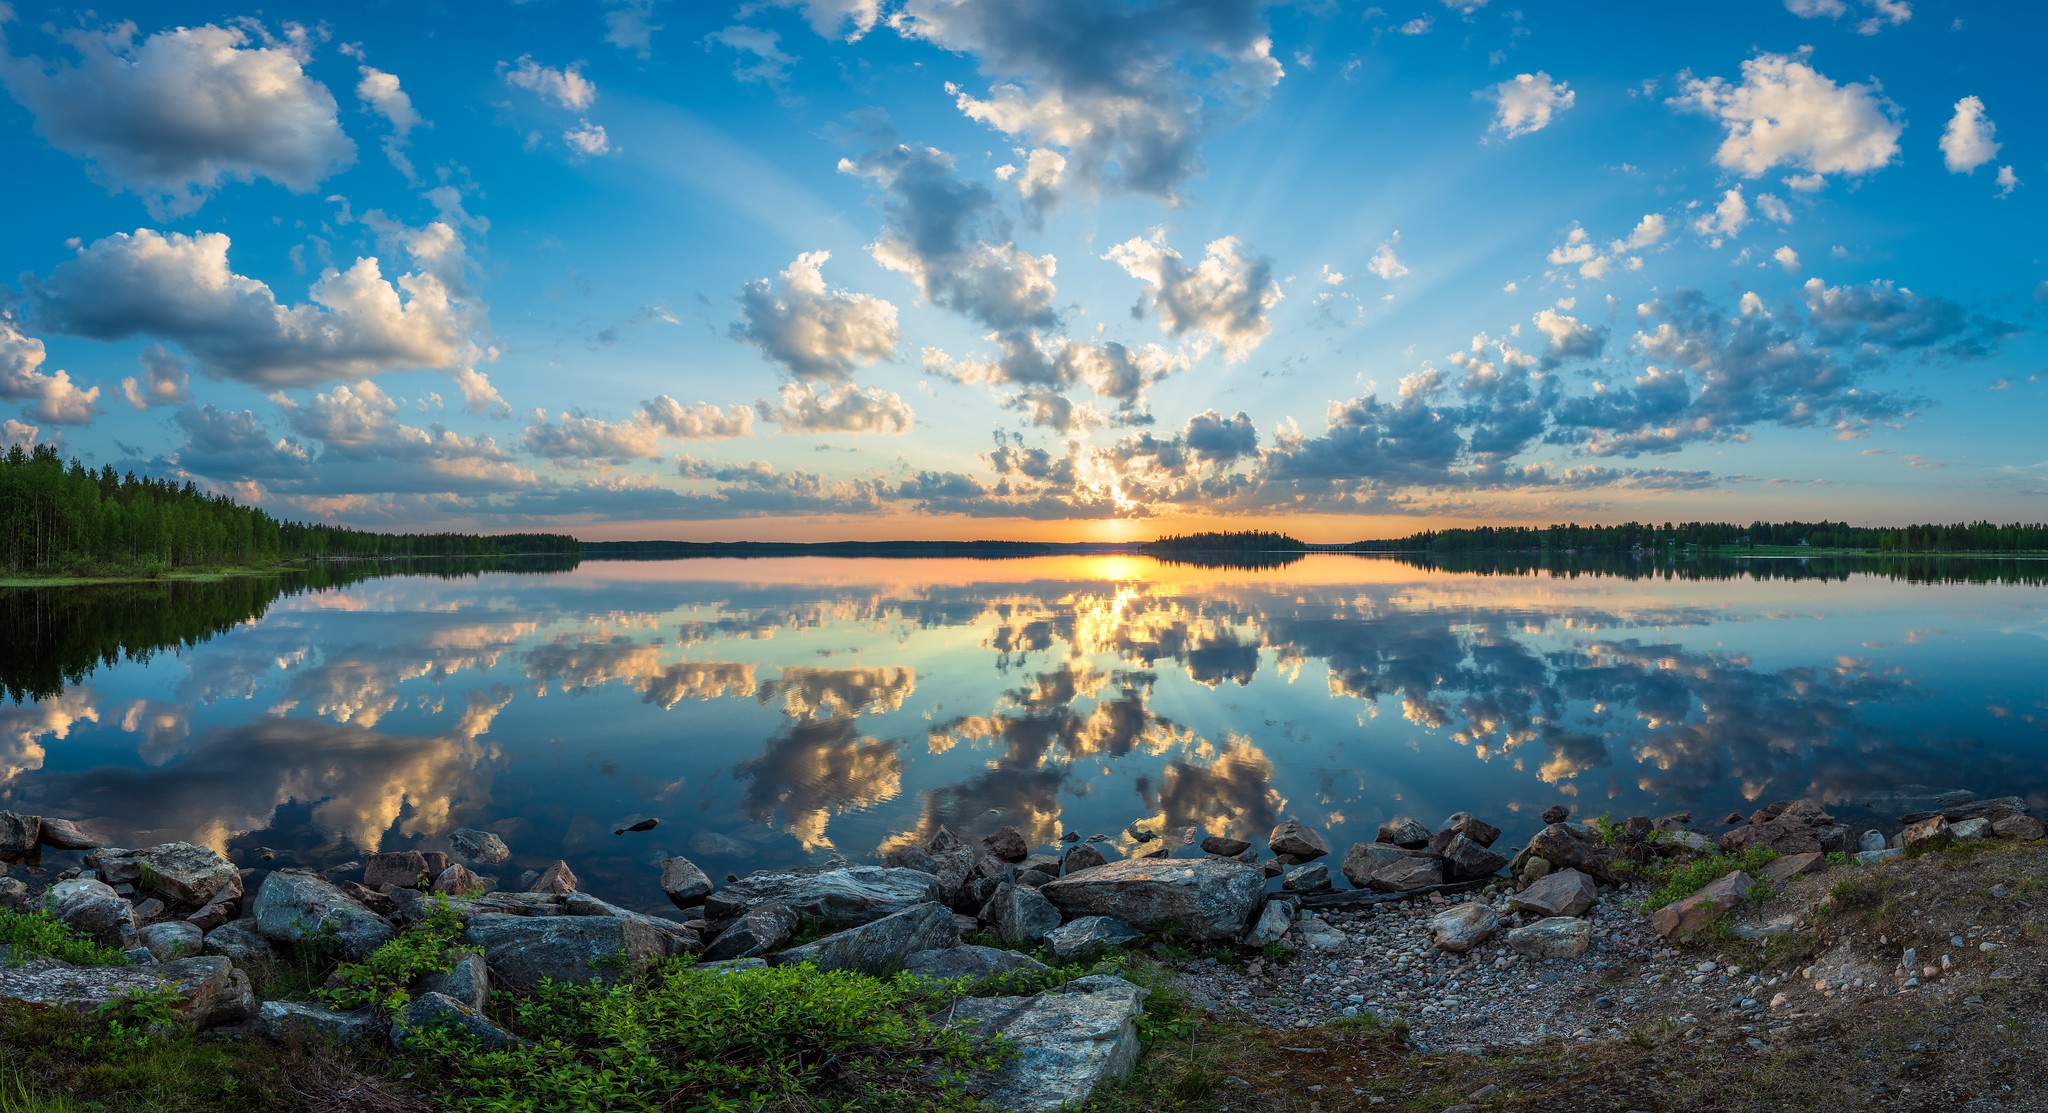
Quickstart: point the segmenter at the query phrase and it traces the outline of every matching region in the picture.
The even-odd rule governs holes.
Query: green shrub
[[[1752,874],[1781,855],[1767,848],[1753,847],[1738,855],[1712,857],[1683,864],[1672,864],[1650,871],[1647,878],[1652,892],[1644,903],[1644,910],[1653,911],[1691,895],[1707,885],[1737,871]],[[1755,899],[1764,899],[1764,894],[1753,894]]]
[[[421,978],[448,972],[467,954],[475,950],[455,943],[464,930],[464,922],[444,897],[434,896],[428,917],[400,932],[396,937],[375,949],[361,961],[339,964],[327,986],[315,992],[315,996],[342,1010],[374,1006],[392,1013],[410,1001],[410,987]]]
[[[996,1065],[999,1052],[930,1019],[945,1003],[932,984],[904,974],[885,979],[803,965],[721,972],[671,962],[636,982],[582,986],[546,984],[498,1019],[539,1043],[482,1052],[451,1031],[421,1033],[423,1060],[447,1064],[441,1092],[451,1108],[476,1113],[571,1110],[886,1110],[979,1108],[959,1087],[966,1070]]]
[[[9,948],[10,963],[17,965],[26,958],[41,956],[83,966],[126,966],[126,958],[119,949],[103,945],[57,920],[50,912],[43,910],[24,912],[0,910],[0,944]]]

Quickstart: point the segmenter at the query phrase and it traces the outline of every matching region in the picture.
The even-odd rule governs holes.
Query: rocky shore
[[[1828,921],[1846,881],[1944,848],[2035,842],[2044,832],[2025,801],[1944,793],[1886,830],[1853,831],[1813,800],[1773,803],[1707,834],[1686,814],[1579,823],[1556,807],[1523,846],[1503,846],[1500,828],[1464,812],[1431,826],[1396,818],[1337,858],[1318,832],[1291,820],[1264,834],[1264,851],[1231,833],[1128,831],[1138,856],[1109,861],[1102,836],[1035,848],[1013,827],[968,840],[948,830],[868,866],[842,861],[714,881],[686,857],[665,859],[660,880],[674,911],[655,916],[587,895],[567,862],[509,877],[510,849],[492,832],[456,830],[444,850],[404,850],[321,872],[238,866],[210,848],[184,843],[108,848],[79,823],[0,812],[0,905],[42,911],[123,961],[91,966],[21,951],[0,968],[0,1001],[88,1014],[144,993],[169,994],[179,1023],[226,1038],[388,1041],[402,1048],[421,1031],[450,1029],[486,1048],[527,1043],[492,997],[520,998],[547,985],[628,983],[677,958],[725,971],[797,966],[881,976],[903,971],[967,985],[1133,954],[1162,971],[1172,992],[1216,1021],[1290,1033],[1352,1024],[1399,1028],[1405,1053],[1490,1055],[1541,1045],[1656,1039],[1684,1047],[1730,1046],[1760,1053],[1797,1043],[1815,1020],[1846,1002],[1945,995],[2042,976],[2037,950],[2008,930],[1961,926],[1946,939],[1829,937]],[[1003,1109],[1049,1109],[1083,1101],[1138,1062],[1148,989],[1106,966],[1024,995],[963,993],[946,1011],[946,1025],[1005,1038],[1016,1053],[976,1076],[973,1091]],[[454,923],[461,960],[413,980],[397,1009],[340,1009],[305,998],[262,1000],[247,971],[297,953],[359,963],[435,916]],[[44,851],[80,856],[76,867],[42,869]]]

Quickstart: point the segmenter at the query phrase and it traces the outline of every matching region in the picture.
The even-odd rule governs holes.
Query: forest
[[[1880,554],[2013,553],[2048,551],[2048,525],[1999,524],[1988,522],[1871,527],[1822,520],[1818,522],[1686,523],[1629,523],[1611,526],[1486,527],[1424,531],[1397,539],[1361,543],[1353,548],[1366,551],[1402,551],[1446,554],[1528,552],[1610,552],[1696,550],[1731,552],[1775,547],[1862,550]]]
[[[74,459],[67,465],[53,448],[39,445],[29,452],[17,445],[0,459],[0,574],[147,575],[178,570],[217,568],[264,568],[306,559],[437,556],[575,555],[577,539],[560,534],[391,534],[283,520],[222,495],[204,493],[193,484],[116,474],[110,465],[94,473]]]

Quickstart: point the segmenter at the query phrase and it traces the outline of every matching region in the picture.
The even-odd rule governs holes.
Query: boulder
[[[1060,873],[1063,862],[1063,855],[1050,853],[1031,853],[1017,866],[1020,873],[1036,871],[1057,877]]]
[[[1084,1105],[1102,1081],[1129,1075],[1140,1053],[1137,1023],[1147,991],[1113,975],[1092,975],[1031,997],[963,998],[939,1015],[949,1027],[969,1028],[984,1038],[1002,1037],[1014,1051],[999,1067],[970,1077],[966,1088],[997,1108],[1018,1113],[1037,1113]]]
[[[1235,858],[1251,848],[1252,844],[1246,841],[1215,835],[1211,835],[1201,840],[1200,847],[1205,853],[1226,858]]]
[[[104,945],[124,950],[138,945],[133,906],[104,882],[82,878],[58,882],[45,892],[44,901],[58,921]]]
[[[1346,855],[1341,867],[1341,872],[1356,888],[1369,888],[1371,873],[1380,867],[1404,858],[1417,857],[1427,857],[1422,852],[1403,849],[1388,843],[1356,843]]]
[[[434,875],[429,873],[425,857],[417,850],[373,854],[365,865],[363,884],[370,889],[378,890],[388,885],[400,888],[417,889],[426,887]]]
[[[916,952],[906,957],[902,965],[906,972],[934,980],[977,979],[1019,972],[1037,972],[1049,969],[1045,964],[1030,956],[1015,951],[975,945],[963,945]]]
[[[1817,828],[1816,835],[1821,847],[1820,851],[1824,856],[1839,853],[1845,854],[1855,849],[1856,838],[1855,831],[1844,825],[1834,824]]]
[[[2009,796],[1982,801],[1967,799],[1955,799],[1942,802],[1937,810],[1907,813],[1899,818],[1902,824],[1911,824],[1938,816],[1953,824],[1976,818],[1985,818],[1994,822],[2010,816],[2030,814],[2030,806],[2023,797]],[[1957,793],[1958,797],[1968,797],[1968,793]]]
[[[906,868],[936,875],[937,865],[932,853],[924,847],[909,846],[896,848],[883,854],[880,860],[884,868]]]
[[[1591,926],[1588,921],[1575,917],[1550,917],[1508,932],[1503,940],[1517,955],[1535,960],[1576,958],[1587,952],[1591,941]]]
[[[1453,953],[1464,953],[1491,938],[1499,931],[1501,921],[1497,912],[1483,900],[1473,900],[1458,904],[1431,919],[1430,928],[1434,944],[1438,949]]]
[[[962,846],[931,852],[939,899],[957,912],[978,912],[979,903],[972,901],[971,884],[974,860],[972,852]]]
[[[1825,830],[1831,842],[1841,844],[1847,833],[1846,827],[1840,834],[1827,830],[1835,826],[1833,819],[1819,803],[1808,799],[1772,803],[1752,814],[1747,825],[1737,827],[1722,836],[1718,842],[1724,851],[1735,855],[1753,848],[1768,848],[1782,855],[1823,852],[1822,835]],[[1837,848],[1846,850],[1846,844]]]
[[[1982,817],[1978,817],[1951,824],[1951,836],[1957,841],[1972,841],[1989,837],[1991,830],[1991,821]]]
[[[712,890],[712,883],[706,874],[686,857],[676,856],[663,859],[660,883],[664,892],[678,909],[687,909],[700,905]]]
[[[1485,845],[1461,833],[1455,833],[1444,850],[1445,875],[1454,880],[1478,879],[1492,876],[1506,866],[1509,860],[1507,856],[1491,850]]]
[[[465,828],[454,831],[449,837],[450,850],[456,855],[470,862],[488,866],[500,865],[510,857],[510,850],[500,837],[494,833],[475,829]]]
[[[1264,893],[1264,874],[1255,867],[1226,859],[1124,860],[1059,879],[1039,891],[1066,916],[1109,915],[1150,933],[1176,935],[1199,941],[1235,940],[1243,934]]]
[[[980,920],[1006,944],[1013,946],[1037,943],[1061,924],[1061,913],[1038,889],[1005,883],[999,886],[981,913]]]
[[[2028,815],[2014,815],[1992,822],[1992,831],[1995,836],[2003,839],[2026,840],[2042,839],[2048,832],[2042,821]]]
[[[538,878],[528,887],[528,892],[562,894],[576,891],[581,883],[565,861],[557,860],[540,874]]]
[[[1044,944],[1060,962],[1079,963],[1092,962],[1110,950],[1145,938],[1145,933],[1118,919],[1106,916],[1084,916],[1076,919],[1046,934]]]
[[[1282,890],[1298,892],[1325,891],[1334,888],[1328,867],[1320,862],[1295,867],[1282,875]]]
[[[1903,848],[1920,847],[1930,849],[1941,847],[1954,841],[1953,829],[1943,816],[1935,815],[1909,825],[1900,833],[1898,845]]]
[[[173,1007],[185,1022],[199,1029],[247,1020],[256,1014],[258,1004],[246,976],[223,956],[189,958],[158,965],[110,967],[76,967],[52,960],[36,960],[16,966],[0,967],[0,998],[40,1007],[63,1008],[88,1017],[116,1005],[123,999],[168,988],[177,995]]]
[[[785,905],[769,902],[753,906],[737,918],[726,923],[700,956],[706,962],[759,957],[779,949],[788,939],[797,921],[796,915]]]
[[[1825,855],[1817,852],[1779,857],[1758,870],[1757,880],[1772,885],[1781,885],[1792,877],[1819,872],[1826,867]]]
[[[448,971],[430,976],[418,986],[421,993],[441,993],[481,1014],[489,997],[490,976],[488,967],[482,956],[473,953],[463,955]]]
[[[981,840],[983,847],[989,855],[1000,861],[1015,863],[1023,862],[1029,854],[1029,847],[1022,833],[1014,825],[1003,828]]]
[[[1583,916],[1597,901],[1597,886],[1591,877],[1576,869],[1567,869],[1546,875],[1511,897],[1510,903],[1514,910],[1546,918]]]
[[[1711,856],[1720,853],[1716,842],[1699,833],[1684,829],[1668,830],[1654,845],[1659,853],[1674,854],[1682,853]]]
[[[275,947],[257,929],[255,920],[250,918],[230,922],[203,934],[202,953],[226,956],[239,965],[275,957]]]
[[[1292,856],[1298,865],[1329,854],[1327,845],[1318,833],[1295,820],[1288,820],[1275,827],[1270,834],[1268,845],[1273,854]]]
[[[1624,880],[1626,857],[1618,854],[1589,828],[1567,823],[1555,823],[1547,826],[1535,835],[1521,853],[1516,862],[1518,873],[1520,862],[1533,857],[1543,858],[1552,866],[1576,869],[1603,883],[1616,884]]]
[[[1441,861],[1427,857],[1408,857],[1394,860],[1374,870],[1368,880],[1368,887],[1386,892],[1408,892],[1443,883]]]
[[[1419,822],[1406,817],[1398,817],[1378,826],[1376,837],[1376,842],[1412,849],[1426,847],[1430,840],[1431,832]]]
[[[1688,939],[1732,910],[1746,903],[1754,883],[1748,874],[1737,871],[1707,885],[1691,895],[1655,911],[1651,918],[1651,926],[1662,936],[1673,939]]]
[[[257,930],[272,942],[296,943],[317,935],[332,936],[341,958],[359,960],[395,936],[393,925],[320,876],[303,870],[279,870],[267,875],[251,906]]]
[[[1244,946],[1258,948],[1279,942],[1291,928],[1295,911],[1294,906],[1284,901],[1267,900],[1261,909],[1251,928],[1240,941]]]
[[[1083,843],[1076,845],[1067,851],[1063,864],[1065,874],[1071,874],[1103,865],[1107,863],[1107,858],[1096,846]]]
[[[340,1041],[351,1041],[382,1034],[382,1025],[378,1024],[373,1009],[343,1011],[312,1003],[292,1001],[266,1001],[261,1004],[251,1026],[257,1033],[279,1040],[311,1036]]]
[[[1319,950],[1341,950],[1352,944],[1349,936],[1333,926],[1321,916],[1305,911],[1296,914],[1290,929],[1291,938],[1303,947]]]
[[[485,1019],[478,1011],[442,993],[430,992],[421,995],[404,1006],[393,1020],[391,1038],[394,1045],[403,1048],[410,1046],[417,1033],[436,1030],[451,1031],[474,1040],[483,1050],[495,1050],[524,1043],[518,1037]]]
[[[1569,816],[1569,809],[1562,805],[1554,805],[1545,809],[1540,815],[1540,820],[1546,825],[1563,823]]]
[[[868,866],[851,867],[807,868],[777,872],[757,872],[714,893],[705,900],[705,918],[715,924],[737,917],[748,909],[764,903],[779,903],[805,921],[816,922],[835,929],[856,926],[940,898],[937,878],[919,871]]]
[[[938,902],[928,902],[768,957],[772,965],[815,964],[821,971],[848,970],[871,975],[882,975],[904,968],[910,956],[923,951],[957,946],[961,940],[950,911]]]
[[[241,873],[231,862],[210,848],[176,841],[140,849],[99,849],[86,859],[111,885],[132,884],[139,892],[160,897],[174,910],[186,914],[220,900],[236,901],[244,895]]]
[[[71,850],[92,850],[104,844],[99,839],[77,823],[71,821],[41,816],[38,837],[43,846],[56,849]]]
[[[437,894],[468,897],[479,895],[492,889],[496,883],[482,878],[459,862],[447,865],[433,880],[430,890]]]
[[[210,931],[236,918],[242,901],[239,896],[230,897],[224,896],[215,900],[184,918],[205,931]]]
[[[674,950],[666,935],[639,921],[605,916],[528,917],[495,913],[481,913],[471,916],[460,941],[479,950],[492,973],[506,985],[528,992],[545,980],[568,984],[610,983],[642,974]]]
[[[1887,840],[1881,831],[1871,829],[1863,832],[1859,839],[1856,849],[1862,852],[1880,851],[1887,848]]]
[[[31,901],[31,893],[26,883],[17,878],[0,876],[0,907],[10,911],[28,911]]]
[[[41,817],[6,811],[0,813],[0,863],[34,865],[40,862],[42,844],[40,835]]]
[[[137,941],[148,950],[152,957],[160,964],[182,958],[202,955],[205,945],[205,934],[194,925],[184,921],[164,921],[145,926],[136,933]]]
[[[1493,825],[1477,819],[1468,813],[1463,811],[1454,813],[1445,819],[1439,830],[1456,832],[1465,836],[1483,847],[1491,847],[1501,834],[1501,829]]]
[[[1859,851],[1852,855],[1851,860],[1860,865],[1872,865],[1889,859],[1903,856],[1903,849],[1894,847],[1868,851]]]

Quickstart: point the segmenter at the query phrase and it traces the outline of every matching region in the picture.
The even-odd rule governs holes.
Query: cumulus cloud
[[[436,422],[421,429],[398,421],[399,403],[371,382],[339,385],[302,403],[286,404],[288,422],[295,433],[319,441],[323,451],[292,473],[305,450],[283,438],[269,446],[275,465],[266,477],[271,489],[310,494],[340,489],[342,485],[386,491],[509,491],[534,484],[535,474],[517,464],[491,437],[465,437]],[[191,456],[191,445],[178,456],[182,466],[225,477],[234,473],[208,469],[205,460]],[[237,436],[254,443],[256,434],[236,421]],[[330,466],[344,460],[350,463],[346,470]]]
[[[1710,238],[1717,247],[1721,238],[1737,235],[1750,221],[1749,207],[1740,187],[1725,191],[1721,200],[1714,207],[1695,218],[1693,228],[1696,233]]]
[[[580,412],[563,412],[551,421],[544,410],[533,410],[533,421],[521,436],[520,447],[528,453],[559,461],[624,463],[636,459],[658,458],[661,454],[660,440],[663,435],[685,440],[738,438],[752,436],[754,412],[746,406],[735,405],[722,408],[702,401],[686,406],[663,394],[643,402],[629,418],[614,423]]]
[[[1803,18],[1838,18],[1846,13],[1848,9],[1844,0],[1784,0],[1785,8],[1794,15]]]
[[[354,162],[356,148],[339,127],[335,97],[301,68],[309,58],[310,33],[289,23],[277,40],[252,21],[232,27],[175,28],[137,41],[133,23],[60,32],[57,37],[77,55],[76,63],[13,55],[10,44],[0,37],[0,83],[35,116],[37,131],[56,148],[88,160],[111,186],[140,196],[159,219],[195,210],[226,180],[268,179],[302,194]]]
[[[415,171],[405,151],[411,130],[423,123],[409,96],[402,88],[397,76],[365,65],[359,67],[360,79],[355,90],[358,99],[390,124],[392,132],[382,143],[388,161],[410,181],[416,181]]]
[[[1551,309],[1544,309],[1534,316],[1533,322],[1546,339],[1545,359],[1553,363],[1576,358],[1597,358],[1603,350],[1607,335],[1606,330],[1589,325],[1574,317],[1563,314]]]
[[[863,389],[847,382],[830,386],[821,392],[809,383],[785,383],[777,399],[757,401],[754,408],[762,420],[774,423],[787,433],[866,433],[897,434],[910,432],[914,423],[914,413],[898,394],[877,389]]]
[[[515,63],[499,63],[498,70],[506,85],[532,92],[543,100],[571,111],[585,111],[594,104],[598,94],[596,86],[580,73],[583,64],[580,60],[560,69],[541,65],[529,54],[520,57]]]
[[[641,403],[637,417],[651,424],[669,436],[687,440],[742,438],[752,435],[752,413],[747,407],[739,405],[721,407],[702,401],[684,405],[663,394]]]
[[[1114,247],[1103,257],[1150,286],[1140,303],[1157,312],[1163,329],[1178,335],[1200,333],[1221,346],[1228,361],[1242,361],[1268,336],[1271,326],[1266,314],[1283,298],[1269,258],[1255,254],[1236,236],[1223,237],[1208,243],[1203,260],[1192,268],[1165,241],[1163,228],[1147,236],[1133,238]]]
[[[957,106],[967,116],[1030,145],[1062,151],[1072,177],[1091,188],[1123,189],[1174,200],[1184,180],[1203,169],[1199,148],[1211,128],[1261,108],[1284,72],[1271,53],[1271,43],[1259,0],[1218,0],[1159,8],[1102,4],[1094,0],[1041,0],[1035,3],[964,3],[959,0],[909,0],[889,18],[897,33],[977,58],[981,72],[996,81],[984,98],[949,84]]]
[[[1495,102],[1496,112],[1490,131],[1506,140],[1538,131],[1549,125],[1555,115],[1573,107],[1576,95],[1564,82],[1554,82],[1547,73],[1521,74],[1479,94]]]
[[[1659,242],[1668,231],[1668,222],[1663,214],[1652,213],[1644,216],[1631,232],[1628,238],[1617,245],[1616,250],[1647,248]]]
[[[2016,175],[2012,166],[2000,167],[1994,183],[1998,188],[1998,195],[2001,199],[2008,198],[2023,183]]]
[[[42,421],[57,424],[87,424],[101,411],[97,401],[101,390],[96,386],[81,391],[64,369],[44,374],[40,369],[47,356],[42,340],[23,334],[8,318],[0,317],[0,399],[25,403],[23,411]],[[33,441],[36,430],[23,425],[28,440]]]
[[[1028,151],[1020,149],[1018,153],[1023,162],[1022,168],[1012,164],[999,165],[994,172],[998,179],[1015,183],[1025,213],[1033,227],[1041,226],[1045,213],[1056,206],[1062,195],[1061,187],[1065,177],[1068,160],[1057,151],[1042,148]]]
[[[1976,96],[1966,96],[1955,103],[1954,112],[1939,141],[1947,169],[1953,173],[1967,174],[1994,159],[2002,145],[1994,139],[1995,126],[1986,114],[1984,102]]]
[[[827,251],[801,253],[780,275],[780,292],[768,278],[747,282],[739,296],[742,319],[730,327],[732,337],[756,345],[767,358],[783,365],[795,378],[841,380],[857,368],[891,356],[900,338],[896,307],[884,299],[827,286],[821,268],[831,257]]]
[[[1701,112],[1717,119],[1727,133],[1714,158],[1717,165],[1753,179],[1781,165],[1817,174],[1863,174],[1882,168],[1897,156],[1903,124],[1897,119],[1895,106],[1873,85],[1839,85],[1809,66],[1805,51],[1793,55],[1762,54],[1743,63],[1740,84],[1718,77],[1684,77],[1679,95],[1668,102],[1681,109]]]
[[[1258,449],[1258,436],[1255,424],[1243,410],[1227,418],[1211,409],[1190,417],[1183,431],[1183,438],[1189,450],[1196,458],[1222,465],[1228,465],[1238,460],[1255,457]]]
[[[464,310],[442,279],[423,270],[385,280],[376,257],[361,257],[345,271],[328,270],[311,285],[308,304],[282,305],[268,285],[233,272],[228,263],[229,237],[221,233],[180,234],[141,229],[132,234],[118,233],[85,246],[43,280],[28,275],[23,283],[35,321],[49,330],[102,341],[144,336],[176,343],[194,356],[205,373],[262,387],[311,387],[334,381],[360,381],[390,370],[413,368],[447,369],[471,390],[462,373],[481,381],[468,361],[472,356]],[[471,398],[474,405],[495,401],[495,392]]]
[[[1400,239],[1400,233],[1396,230],[1389,239],[1379,244],[1367,264],[1367,270],[1384,280],[1391,281],[1409,273],[1409,269],[1399,261],[1395,251]]]
[[[131,377],[122,379],[122,394],[134,409],[144,409],[164,405],[185,405],[191,401],[188,372],[183,361],[161,343],[151,343],[137,357],[145,370],[142,379]]]
[[[857,42],[876,26],[881,17],[881,0],[751,0],[740,8],[740,18],[747,18],[760,11],[773,8],[797,8],[815,32],[823,38],[842,38],[847,42]]]

